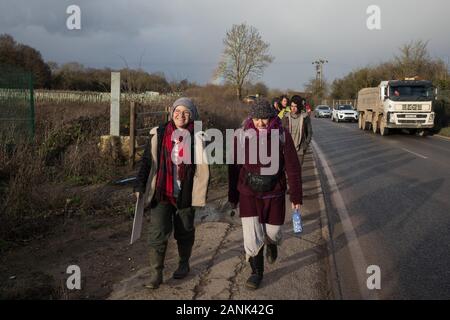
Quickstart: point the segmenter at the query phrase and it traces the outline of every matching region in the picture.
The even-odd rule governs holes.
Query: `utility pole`
[[[320,82],[319,83],[319,87],[322,88],[323,84],[323,64],[328,63],[328,60],[322,59],[320,59],[313,62],[312,61],[313,66],[315,63],[316,73],[316,81]]]
[[[447,82],[447,76],[449,72],[449,62],[450,58],[449,60],[450,57],[448,56],[446,56],[447,60],[446,66],[445,77],[445,82]]]

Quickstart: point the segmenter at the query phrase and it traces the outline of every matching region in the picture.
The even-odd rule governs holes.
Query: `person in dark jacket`
[[[282,128],[282,124],[274,108],[266,100],[261,100],[251,106],[249,117],[244,124],[242,137],[248,136],[248,139],[235,138],[235,162],[229,165],[229,189],[228,198],[231,205],[234,209],[239,205],[239,211],[243,230],[244,246],[246,257],[250,264],[252,272],[246,283],[246,287],[250,289],[257,289],[263,279],[264,267],[264,249],[266,245],[266,256],[269,263],[274,263],[278,254],[277,246],[281,239],[281,227],[285,221],[285,199],[287,184],[289,185],[292,208],[300,209],[302,202],[302,193],[301,170],[295,147],[290,133]],[[249,146],[254,142],[260,142],[261,139],[267,139],[264,143],[258,144],[259,148],[267,146],[266,154],[270,154],[270,163],[263,165],[258,152],[250,150]],[[279,160],[274,174],[268,175],[263,173],[264,169],[271,166],[275,160]],[[237,148],[242,148],[241,154],[246,155],[240,164],[237,160]],[[271,141],[272,131],[276,131],[280,140],[278,144]],[[256,162],[251,160],[251,154],[258,154]]]
[[[193,164],[194,153],[203,155],[204,147],[202,137],[194,135],[194,125],[193,121],[198,119],[197,107],[189,98],[180,98],[173,103],[171,121],[150,130],[150,141],[146,147],[134,189],[137,197],[143,195],[146,207],[150,207],[149,241],[150,245],[150,280],[146,287],[156,290],[163,281],[163,272],[165,255],[168,241],[173,228],[178,247],[179,263],[177,270],[173,273],[173,278],[180,279],[186,277],[190,270],[189,262],[195,238],[194,218],[195,214],[195,207],[201,207],[205,205],[209,175],[209,166],[205,163]]]
[[[279,97],[274,97],[272,101],[272,105],[278,114],[281,110],[281,102]]]
[[[303,164],[304,156],[311,141],[312,137],[312,128],[310,116],[304,107],[304,99],[298,95],[294,95],[291,100],[291,111],[282,119],[283,125],[290,133],[293,139],[295,147],[297,151],[299,159],[301,165]]]

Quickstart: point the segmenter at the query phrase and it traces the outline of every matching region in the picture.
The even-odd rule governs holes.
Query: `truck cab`
[[[408,129],[412,132],[418,132],[422,134],[428,129],[433,128],[435,115],[432,109],[432,104],[435,97],[435,90],[431,81],[410,79],[396,80],[382,81],[377,88],[370,88],[362,89],[358,95],[358,111],[360,114],[360,128],[364,130],[371,128],[375,132],[379,131],[383,135],[387,134],[391,128]]]

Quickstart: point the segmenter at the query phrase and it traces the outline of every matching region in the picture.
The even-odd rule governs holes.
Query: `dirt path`
[[[322,235],[321,208],[319,201],[321,190],[312,155],[310,152],[306,157],[303,171],[305,196],[303,215],[305,227],[301,236],[293,235],[290,211],[286,216],[286,222],[283,227],[284,241],[279,250],[279,259],[272,265],[267,264],[262,287],[256,291],[246,291],[244,284],[251,270],[245,259],[240,221],[237,215],[232,217],[229,210],[224,209],[222,205],[225,199],[209,203],[208,208],[198,213],[197,237],[191,261],[192,270],[189,276],[181,281],[170,278],[177,265],[176,243],[172,239],[169,245],[163,284],[158,290],[149,290],[143,287],[149,275],[148,266],[133,273],[114,286],[110,299],[173,299],[177,300],[220,299],[327,299],[332,297],[329,289],[327,272],[328,264],[326,243]]]

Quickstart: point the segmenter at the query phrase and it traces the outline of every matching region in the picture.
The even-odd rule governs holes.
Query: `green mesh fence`
[[[0,65],[0,134],[4,137],[16,139],[17,138],[33,138],[35,131],[35,118],[34,107],[33,84],[33,79],[32,74],[11,66]]]

